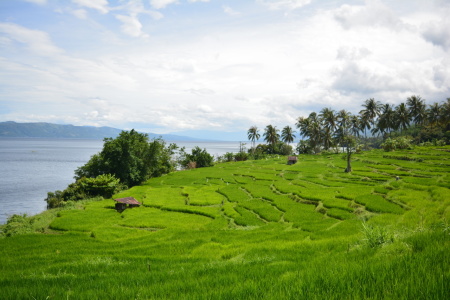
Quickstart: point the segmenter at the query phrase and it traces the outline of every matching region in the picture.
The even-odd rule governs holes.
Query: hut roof
[[[134,205],[140,205],[142,204],[135,199],[136,198],[130,197],[127,197],[123,198],[115,199],[115,201],[126,204],[131,205],[129,204]]]
[[[297,156],[288,156],[288,160],[291,161],[297,161],[298,160]]]

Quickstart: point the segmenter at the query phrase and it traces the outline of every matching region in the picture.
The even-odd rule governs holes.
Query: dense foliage
[[[99,197],[110,198],[114,194],[118,192],[124,188],[119,179],[110,174],[102,174],[94,178],[84,177],[77,180],[62,191],[58,190],[54,192],[48,192],[45,200],[47,203],[47,208],[52,208],[64,206],[69,201],[76,201],[101,196]]]
[[[423,143],[442,144],[450,144],[450,97],[441,103],[426,104],[424,99],[419,96],[414,95],[407,98],[406,103],[401,103],[397,106],[382,103],[372,98],[365,101],[362,105],[363,109],[357,114],[353,114],[345,110],[336,111],[330,108],[323,108],[319,113],[313,112],[307,117],[302,116],[297,119],[296,126],[302,139],[297,146],[296,151],[301,154],[318,153],[322,151],[339,151],[338,147],[342,147],[342,151],[346,151],[345,145],[349,138],[354,140],[358,143],[364,141],[366,149],[370,146],[376,148],[382,147],[381,145],[384,141],[384,148],[390,151],[396,148],[393,144],[393,138],[408,136],[412,137],[410,143],[419,144]],[[295,137],[294,131],[288,126],[284,127],[280,136],[279,131],[276,126],[268,125],[264,130],[263,137],[267,144],[255,146],[255,142],[260,136],[258,128],[253,125],[247,132],[249,140],[252,141],[252,153],[258,150],[262,153],[271,154],[288,154],[279,145],[292,143]]]
[[[177,146],[173,144],[167,146],[162,139],[155,139],[149,141],[148,135],[131,130],[132,131],[122,131],[117,138],[106,138],[101,152],[93,156],[85,165],[78,168],[75,172],[77,180],[83,177],[94,177],[104,174],[111,174],[118,178],[122,184],[129,186],[137,185],[150,178],[159,176],[169,173],[175,169],[176,163],[171,159]]]
[[[123,189],[129,187],[139,184],[152,177],[157,177],[175,170],[176,166],[176,162],[172,157],[177,147],[175,144],[168,145],[161,139],[154,139],[149,141],[148,135],[131,130],[132,131],[122,131],[117,138],[105,138],[102,151],[92,156],[90,160],[84,165],[75,170],[75,182],[71,184],[63,191],[48,192],[46,200],[48,208],[52,208],[64,206],[68,201],[78,201],[84,199],[95,197],[100,197],[109,198],[114,194]]]
[[[180,165],[184,168],[199,168],[212,166],[214,163],[214,157],[207,152],[206,149],[201,149],[201,148],[197,146],[192,149],[190,154],[186,152],[184,148],[183,147],[180,151],[180,156],[179,161]]]
[[[417,147],[411,149],[387,153],[382,150],[364,151],[353,154],[352,173],[341,172],[347,165],[341,154],[301,155],[297,164],[287,166],[285,157],[216,164],[212,167],[170,173],[165,176],[152,178],[143,184],[121,192],[113,197],[134,197],[145,205],[117,213],[111,199],[69,202],[65,206],[33,217],[13,216],[0,230],[7,238],[0,238],[0,284],[1,299],[302,299],[448,299],[450,287],[450,229],[448,221],[450,217],[450,146]]]

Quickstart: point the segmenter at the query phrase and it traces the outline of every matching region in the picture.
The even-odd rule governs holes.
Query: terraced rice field
[[[448,224],[450,213],[450,147],[437,148],[417,148],[413,150],[389,153],[373,151],[355,155],[352,174],[345,173],[346,161],[339,155],[301,155],[296,165],[287,165],[285,157],[256,161],[222,163],[213,167],[171,173],[120,193],[115,198],[131,196],[143,203],[142,207],[117,212],[111,199],[85,203],[77,209],[55,211],[56,217],[37,233],[0,239],[0,290],[4,299],[59,299],[63,298],[90,299],[352,299],[358,298],[383,299],[446,299],[450,289],[450,230]],[[33,222],[38,223],[43,216],[36,216]]]

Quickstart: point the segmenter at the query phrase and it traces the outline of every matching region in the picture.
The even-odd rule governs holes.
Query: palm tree
[[[322,132],[323,130],[320,122],[318,116],[317,118],[317,113],[313,112],[306,118],[300,116],[297,120],[296,126],[299,130],[300,135],[307,138],[307,143],[314,152],[320,151],[320,149],[322,138]]]
[[[361,130],[364,131],[364,135],[367,140],[367,129],[371,129],[371,123],[369,119],[368,114],[365,114],[363,109],[359,114],[359,118],[361,127]]]
[[[275,128],[277,126],[267,125],[265,129],[265,131],[263,135],[264,136],[264,140],[271,146],[272,150],[273,151],[277,142],[279,141],[280,135],[278,134],[279,130]]]
[[[310,138],[310,144],[314,152],[317,153],[319,152],[322,144],[323,138],[323,130],[322,125],[318,116],[316,112],[312,112],[308,117],[309,121],[309,126],[308,131]]]
[[[319,115],[320,119],[322,122],[325,128],[329,128],[332,131],[334,131],[336,127],[336,120],[337,122],[336,116],[334,110],[333,110],[329,108],[326,108],[322,109]]]
[[[379,133],[383,134],[386,133],[390,134],[392,130],[396,130],[396,124],[394,106],[390,104],[387,103],[382,106],[381,113],[377,123],[376,126],[372,132],[373,133]]]
[[[448,102],[444,102],[441,107],[441,112],[442,118],[441,118],[444,126],[447,126],[450,122],[450,98],[447,98],[446,101]]]
[[[359,137],[361,131],[362,125],[361,119],[356,115],[352,115],[350,118],[350,133],[355,136]]]
[[[285,126],[282,131],[281,134],[281,138],[284,143],[288,144],[293,142],[295,138],[295,134],[294,136],[295,131],[289,126]]]
[[[372,125],[376,124],[375,123],[376,118],[379,116],[381,107],[382,105],[379,101],[375,101],[375,99],[371,98],[364,101],[366,102],[363,105],[364,109],[360,112],[370,123]]]
[[[403,132],[403,130],[407,128],[409,125],[410,116],[407,108],[405,104],[406,103],[401,103],[400,105],[395,108],[395,117],[398,128],[400,128],[401,132],[402,134]]]
[[[349,134],[349,129],[351,114],[345,110],[342,110],[338,112],[337,117],[337,122],[338,128],[335,135],[340,144],[344,147],[344,142],[346,138]]]
[[[433,125],[438,125],[441,119],[442,111],[441,107],[438,102],[437,104],[436,101],[434,104],[430,105],[427,111],[427,120],[429,124],[433,127]]]
[[[408,107],[411,120],[417,125],[422,125],[426,118],[426,106],[424,101],[420,96],[416,96],[414,95],[412,96],[407,98],[407,102],[406,103]]]
[[[255,144],[258,139],[259,141],[260,136],[258,128],[255,126],[251,126],[247,133],[248,134],[248,138],[252,143],[252,149],[253,153],[255,149]]]
[[[322,109],[319,115],[323,128],[322,139],[325,150],[328,150],[332,145],[332,136],[333,136],[335,132],[337,119],[334,110],[333,110],[329,108],[325,108],[323,109]]]
[[[309,123],[310,123],[308,118],[300,117],[297,120],[296,124],[295,124],[296,126],[299,130],[299,134],[304,137],[309,137],[308,131]]]

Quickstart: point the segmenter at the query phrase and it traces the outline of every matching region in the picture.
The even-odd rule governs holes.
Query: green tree
[[[171,144],[168,148],[162,139],[155,139],[150,142],[147,134],[139,133],[134,130],[130,131],[122,131],[117,138],[105,138],[103,148],[101,152],[95,155],[83,166],[76,169],[75,174],[77,179],[84,177],[94,177],[105,174],[111,174],[120,180],[120,182],[128,186],[133,186],[141,183],[151,177],[159,176],[175,169],[175,163],[170,157],[177,145]]]
[[[376,125],[372,133],[376,134],[377,133],[385,134],[385,133],[390,135],[391,132],[397,128],[396,125],[397,121],[396,123],[395,111],[393,105],[389,104],[384,104],[382,107],[380,116]]]
[[[296,125],[299,130],[301,136],[305,137],[307,143],[303,143],[303,145],[308,145],[310,151],[314,153],[319,153],[322,146],[323,138],[323,128],[322,123],[319,118],[316,112],[312,112],[307,118],[302,117],[298,117]]]
[[[360,135],[362,125],[361,122],[360,118],[356,115],[352,115],[350,118],[350,133],[355,136],[359,137]]]
[[[439,125],[439,124],[441,120],[442,112],[442,107],[439,105],[440,104],[435,102],[434,104],[430,105],[427,111],[427,121],[431,126],[432,128]]]
[[[119,182],[121,181],[113,175],[109,174],[103,174],[93,178],[87,177],[83,177],[68,185],[66,189],[62,191],[48,192],[45,200],[47,203],[47,208],[53,208],[63,206],[68,201],[75,201],[97,197],[110,198],[116,193],[123,189],[123,185]]]
[[[352,172],[351,159],[352,156],[356,151],[357,142],[355,137],[351,135],[346,135],[343,140],[344,145],[345,143],[346,151],[346,156],[347,166],[345,170],[345,172],[349,173]]]
[[[367,138],[367,130],[372,128],[371,126],[371,122],[369,118],[369,114],[363,112],[365,111],[363,109],[359,114],[359,118],[361,126],[361,130],[364,131],[364,136],[366,140]]]
[[[363,105],[364,109],[360,112],[363,116],[363,118],[368,120],[369,123],[373,126],[376,122],[377,117],[379,116],[381,107],[382,105],[379,101],[375,101],[374,97],[366,100],[365,101]]]
[[[419,96],[414,95],[412,96],[407,98],[407,100],[406,104],[408,107],[409,113],[411,120],[412,121],[417,125],[422,125],[426,119],[426,106],[424,100]]]
[[[448,126],[450,122],[450,98],[447,98],[445,102],[441,105],[441,110],[442,118],[441,118],[444,124],[444,126]]]
[[[281,139],[284,143],[288,144],[293,142],[295,138],[295,131],[289,126],[285,126],[282,130],[281,135]]]
[[[333,142],[333,136],[335,132],[337,125],[337,117],[333,109],[327,108],[323,108],[325,109],[322,109],[319,115],[320,120],[322,127],[322,142],[325,149],[326,150],[327,150],[332,146]]]
[[[340,143],[343,148],[345,147],[346,141],[346,137],[350,135],[349,130],[350,132],[351,124],[350,122],[351,118],[351,113],[345,110],[342,110],[338,112],[337,117],[337,122],[338,128],[335,135],[336,140]]]
[[[310,136],[309,132],[310,118],[300,117],[297,119],[296,126],[299,130],[299,134],[303,137],[305,138],[309,138]]]
[[[147,159],[148,157],[149,170],[148,177],[159,177],[163,175],[163,174],[167,174],[175,170],[177,162],[173,159],[175,152],[178,148],[177,144],[171,143],[167,145],[165,141],[161,138],[158,138],[151,141],[148,146],[148,150]]]
[[[400,129],[402,134],[403,132],[403,131],[409,127],[410,115],[405,103],[400,103],[395,109],[395,117],[397,125],[396,127]]]
[[[214,162],[214,160],[213,156],[208,153],[205,148],[203,151],[200,147],[196,146],[191,150],[191,154],[186,153],[184,147],[181,150],[180,163],[183,168],[195,167],[196,168],[206,167],[213,166]]]
[[[260,136],[258,128],[255,126],[251,126],[247,133],[248,138],[252,143],[252,150],[254,153],[256,141],[259,140]]]
[[[267,125],[265,129],[265,131],[263,135],[264,139],[270,146],[272,150],[272,154],[275,150],[275,147],[280,138],[279,131],[276,127],[277,126]]]

